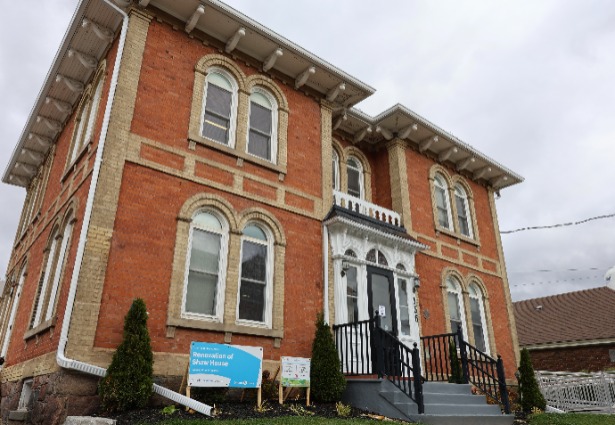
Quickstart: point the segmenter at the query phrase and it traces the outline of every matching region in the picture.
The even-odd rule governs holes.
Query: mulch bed
[[[226,402],[216,405],[216,416],[208,417],[199,413],[188,413],[181,405],[173,414],[164,414],[162,408],[137,410],[115,415],[105,415],[117,420],[117,425],[126,425],[158,423],[171,418],[178,419],[208,419],[214,421],[224,419],[243,419],[268,418],[286,416],[297,416],[305,411],[310,412],[319,417],[332,418],[337,418],[338,416],[335,404],[314,404],[308,407],[304,403],[287,403],[280,405],[276,402],[268,401],[259,412],[256,408],[254,402]],[[366,413],[358,409],[352,408],[349,417],[362,417]]]

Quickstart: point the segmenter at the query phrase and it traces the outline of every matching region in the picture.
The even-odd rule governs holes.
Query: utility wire
[[[566,279],[560,279],[547,281],[531,282],[527,283],[513,284],[509,286],[513,286],[511,287],[533,286],[547,284],[576,281],[586,280],[593,279],[599,279],[603,277],[601,276],[587,276],[585,277],[574,278]]]
[[[501,231],[500,234],[508,234],[520,232],[524,231],[535,230],[550,229],[562,227],[574,226],[587,223],[587,222],[604,219],[615,217],[615,213],[605,215],[597,216],[574,222],[560,223],[560,224],[541,226],[535,226],[525,227],[507,231]]]
[[[545,273],[565,273],[570,272],[593,271],[598,271],[602,270],[607,271],[610,267],[602,267],[580,268],[572,268],[556,270],[546,269],[541,269],[529,271],[508,271],[507,274],[522,274]]]

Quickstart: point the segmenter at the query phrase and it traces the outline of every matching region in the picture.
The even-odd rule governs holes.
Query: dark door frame
[[[397,309],[395,293],[394,276],[392,271],[378,267],[366,265],[367,275],[367,284],[368,306],[368,313],[370,317],[374,317],[375,313],[372,303],[373,298],[372,289],[372,275],[377,274],[386,277],[389,283],[389,295],[391,310],[388,314],[391,314],[392,318],[392,328],[391,333],[397,337]]]

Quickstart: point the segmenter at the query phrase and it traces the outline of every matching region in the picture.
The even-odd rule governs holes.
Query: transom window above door
[[[388,266],[388,262],[385,256],[380,250],[376,249],[372,249],[367,253],[366,260],[367,261],[381,265],[386,266]]]

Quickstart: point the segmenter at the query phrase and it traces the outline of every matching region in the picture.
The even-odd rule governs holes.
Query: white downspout
[[[115,62],[105,111],[92,174],[92,179],[89,189],[73,272],[71,279],[66,309],[61,331],[59,344],[56,358],[59,366],[102,377],[106,374],[107,369],[66,357],[65,351],[68,340],[68,334],[73,311],[79,276],[84,254],[96,190],[99,177],[110,117],[119,76],[119,72],[128,28],[129,19],[128,14],[114,4],[109,0],[102,0],[121,15],[123,19],[118,48]],[[211,415],[212,407],[194,400],[154,383],[153,388],[156,393],[206,415]]]
[[[329,287],[328,264],[328,255],[329,251],[328,247],[329,243],[328,238],[329,238],[327,225],[323,223],[323,263],[324,276],[323,303],[324,301],[323,310],[323,314],[325,323],[330,323],[329,301],[328,303],[329,295]]]

